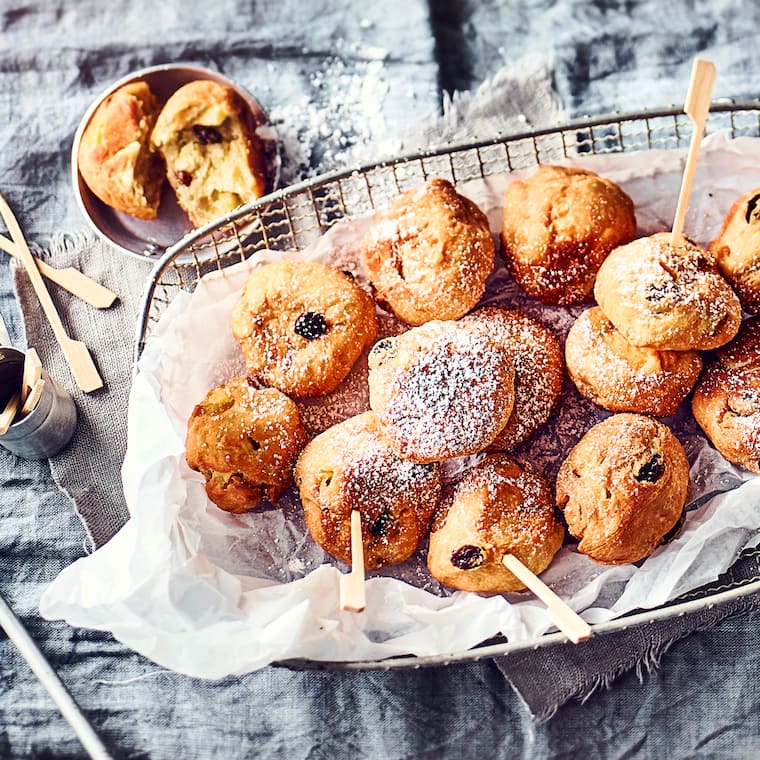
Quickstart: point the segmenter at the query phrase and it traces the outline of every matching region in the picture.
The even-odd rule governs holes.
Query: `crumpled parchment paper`
[[[242,356],[229,331],[230,314],[252,266],[284,254],[264,254],[206,277],[192,293],[178,293],[145,347],[130,397],[127,453],[121,473],[131,520],[109,543],[65,569],[44,593],[39,609],[46,618],[63,618],[72,625],[112,631],[116,638],[161,665],[197,677],[214,678],[243,673],[289,657],[333,661],[380,659],[398,654],[432,655],[463,651],[501,632],[511,641],[531,641],[552,628],[541,603],[526,593],[489,597],[443,589],[426,571],[424,545],[407,563],[368,576],[366,609],[361,615],[338,610],[339,572],[348,569],[325,555],[306,533],[296,493],[292,490],[276,506],[237,516],[220,511],[206,498],[202,476],[188,468],[184,460],[184,435],[191,410],[212,386],[243,369]],[[684,445],[691,463],[690,505],[684,532],[637,565],[610,567],[596,564],[567,543],[541,578],[590,622],[605,621],[637,608],[652,608],[714,579],[732,564],[740,550],[760,542],[760,479],[725,462],[706,442],[685,405],[667,421]],[[704,142],[684,231],[699,242],[709,242],[734,198],[757,185],[760,140],[743,137],[730,142],[719,133]],[[574,161],[617,181],[635,200],[640,235],[668,228],[673,217],[685,154],[681,151],[650,151],[642,153],[590,156]],[[541,432],[516,453],[534,464],[552,482],[562,459],[590,425],[609,414],[582,399],[567,380],[560,410]],[[561,339],[582,308],[545,307],[531,301],[510,281],[502,265],[495,268],[484,301],[521,309],[545,322]],[[339,224],[302,256],[344,261],[354,258],[368,219]],[[503,188],[516,173],[464,184],[458,189],[479,203],[498,234]],[[361,410],[362,393],[339,397],[343,416]],[[446,471],[451,478],[470,462],[450,462]]]

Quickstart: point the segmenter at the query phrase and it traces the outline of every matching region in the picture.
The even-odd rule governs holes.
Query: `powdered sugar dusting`
[[[488,307],[477,310],[461,320],[468,325],[479,327],[507,351],[513,363],[515,372],[515,398],[513,411],[505,428],[498,435],[491,447],[503,450],[511,450],[525,440],[547,421],[561,394],[564,372],[564,363],[559,342],[542,323],[518,311]]]
[[[387,393],[371,393],[370,402],[384,425],[386,432],[404,455],[420,461],[430,461],[477,452],[490,442],[505,423],[511,410],[513,398],[509,388],[514,374],[510,362],[498,345],[479,333],[452,322],[431,322],[396,339],[388,339],[374,348],[370,358],[370,386],[387,386]]]
[[[699,353],[692,351],[670,351],[636,347],[628,343],[606,318],[598,307],[580,314],[567,337],[567,351],[568,371],[581,392],[596,403],[612,411],[625,411],[666,416],[673,414],[695,383],[702,367]]]

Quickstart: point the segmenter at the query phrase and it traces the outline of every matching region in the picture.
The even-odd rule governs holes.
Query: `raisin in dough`
[[[332,392],[347,375],[363,350],[371,344],[378,332],[374,300],[349,274],[321,263],[309,261],[280,261],[259,266],[253,270],[232,313],[232,333],[240,345],[250,374],[260,381],[296,398],[323,395]]]
[[[578,550],[599,562],[611,564],[627,564],[643,559],[653,551],[681,520],[689,487],[689,464],[682,445],[671,431],[659,421],[643,415],[621,413],[607,418],[591,428],[571,451],[559,470],[556,485],[557,504],[563,512],[569,533],[579,539]]]
[[[402,562],[412,555],[426,534],[441,493],[441,475],[439,464],[416,464],[400,459],[391,449],[372,412],[366,412],[330,428],[313,439],[305,448],[298,461],[295,473],[307,526],[313,539],[327,552],[347,564],[351,563],[350,517],[353,510],[360,511],[365,566],[372,570],[391,564]]]

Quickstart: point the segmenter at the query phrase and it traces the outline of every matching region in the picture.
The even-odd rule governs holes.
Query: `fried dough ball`
[[[718,351],[716,360],[707,367],[694,392],[692,399],[692,411],[696,420],[720,454],[728,461],[760,474],[760,319],[754,318],[744,322],[736,338]]]
[[[371,344],[378,332],[374,299],[348,273],[318,262],[293,260],[273,262],[256,267],[248,279],[232,315],[232,332],[241,347],[249,373],[260,381],[296,398],[324,395],[334,390],[348,374],[363,350]]]
[[[540,475],[506,455],[493,454],[488,456],[465,474],[445,500],[436,514],[431,532],[427,565],[432,575],[446,585],[463,590],[491,594],[524,590],[525,586],[503,564],[504,554],[513,554],[536,575],[546,569],[561,546],[565,531],[556,514],[554,502],[549,486]]]
[[[609,417],[591,428],[571,451],[560,467],[556,484],[557,504],[563,512],[569,533],[579,540],[578,549],[596,561],[609,564],[625,564],[635,562],[648,556],[680,521],[689,489],[689,464],[682,445],[671,431],[659,421],[643,415],[623,413]]]
[[[597,270],[612,249],[633,239],[637,228],[633,201],[614,182],[585,169],[547,165],[539,168],[527,179],[514,181],[506,188],[501,238],[503,256],[514,279],[526,293],[544,303],[568,305],[582,302],[590,298]]]
[[[210,499],[222,509],[236,513],[249,511],[263,501],[275,502],[291,481],[293,468],[306,439],[295,403],[275,388],[259,388],[246,377],[238,376],[210,390],[201,403],[195,406],[189,421],[186,438],[186,460],[189,467],[202,473],[206,479],[206,491]]]
[[[737,333],[741,319],[741,308],[739,299],[719,272],[713,255],[684,238],[675,246],[671,245],[671,233],[658,233],[617,248],[610,253],[598,272],[594,292],[598,304],[606,316],[632,345],[679,351],[713,349],[725,344]]]
[[[552,332],[539,321],[520,312],[494,307],[486,307],[473,312],[460,320],[463,324],[480,328],[506,350],[514,366],[515,373],[514,390],[515,395],[513,410],[505,426],[489,446],[489,450],[511,451],[533,435],[548,419],[558,403],[562,391],[564,375],[564,364],[561,346]]]
[[[716,256],[720,271],[735,290],[745,311],[751,314],[760,314],[760,186],[750,191],[735,201],[726,216],[719,234],[707,247]]]
[[[256,124],[244,100],[232,86],[207,80],[195,80],[184,85],[171,95],[159,114],[151,135],[152,146],[163,155],[166,162],[167,176],[179,203],[196,228],[218,219],[241,205],[260,198],[266,191],[266,166],[263,146],[256,132]]]
[[[164,159],[150,146],[150,135],[161,106],[146,82],[138,81],[123,85],[105,98],[98,106],[82,133],[77,160],[80,173],[90,190],[102,201],[113,209],[143,220],[151,220],[157,217],[165,175]]]
[[[569,375],[582,395],[603,408],[617,412],[634,412],[663,417],[672,416],[696,383],[702,367],[702,361],[697,351],[671,351],[635,346],[629,343],[597,306],[582,312],[567,334],[565,352]]]
[[[336,425],[317,436],[306,446],[295,467],[295,478],[299,489],[307,526],[313,539],[327,552],[347,564],[351,563],[350,517],[353,510],[360,511],[365,565],[370,570],[404,561],[412,555],[426,534],[434,510],[438,504],[441,492],[441,475],[439,464],[416,464],[400,459],[391,448],[372,412],[365,412]]]
[[[453,321],[431,321],[395,337],[383,339],[374,345],[369,355],[370,404],[393,448],[400,457],[417,462],[430,462],[479,452],[491,443],[506,424],[514,405],[514,368],[507,352],[481,330]]]
[[[456,192],[452,184],[445,179],[431,179],[420,186],[403,193],[380,215],[367,232],[362,243],[363,264],[378,300],[408,324],[419,325],[427,321],[457,319],[474,307],[484,293],[486,281],[494,266],[494,246],[487,218],[474,202]]]

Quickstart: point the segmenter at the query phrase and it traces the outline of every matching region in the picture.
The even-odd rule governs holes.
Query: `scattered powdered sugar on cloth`
[[[109,630],[123,642],[162,665],[194,676],[211,678],[243,673],[277,660],[296,657],[323,660],[377,659],[399,654],[432,655],[467,649],[501,632],[512,641],[532,640],[551,628],[541,604],[526,594],[488,597],[446,590],[430,577],[425,562],[425,545],[407,562],[371,574],[367,583],[367,608],[361,616],[338,609],[339,564],[327,558],[306,533],[299,503],[293,490],[276,506],[238,516],[219,511],[206,497],[203,478],[184,464],[184,439],[189,412],[223,373],[239,365],[239,350],[228,329],[230,315],[253,263],[245,262],[205,277],[193,294],[179,293],[169,306],[144,351],[130,397],[128,450],[123,469],[125,494],[132,518],[109,543],[65,569],[44,593],[40,608],[46,618],[64,618],[72,625]],[[703,439],[686,408],[667,422],[685,446],[691,465],[690,511],[683,534],[638,565],[599,566],[566,544],[542,578],[590,622],[606,621],[632,609],[655,607],[711,580],[731,565],[741,548],[756,544],[760,535],[760,479],[727,464]],[[718,135],[707,141],[700,159],[685,231],[703,244],[714,235],[733,200],[753,185],[760,160],[760,140],[728,140]],[[640,154],[585,157],[577,162],[620,183],[635,201],[640,235],[666,229],[673,214],[684,157],[683,152],[655,151]],[[608,415],[578,396],[567,379],[557,415],[517,452],[552,482],[564,456],[594,422]],[[545,307],[527,298],[510,280],[503,266],[496,266],[482,303],[517,308],[543,322],[561,341],[582,307]],[[340,262],[352,259],[368,219],[339,224],[308,250],[291,257],[325,258],[337,250]],[[501,197],[509,176],[497,176],[458,187],[487,213],[495,235],[499,228]],[[342,415],[366,409],[363,393],[349,394]],[[444,470],[449,480],[477,459],[446,461]],[[259,262],[282,257],[280,253],[256,257]]]

